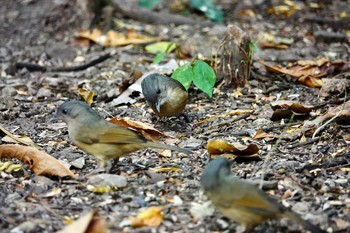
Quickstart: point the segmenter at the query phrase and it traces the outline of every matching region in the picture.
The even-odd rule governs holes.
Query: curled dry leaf
[[[347,102],[343,104],[336,107],[331,108],[324,114],[319,116],[312,121],[311,120],[312,125],[317,126],[318,126],[322,123],[336,116],[338,118],[343,119],[341,120],[348,119],[349,122],[350,116],[350,101],[347,101]],[[310,122],[309,123],[310,125]]]
[[[136,227],[140,227],[147,226],[156,227],[160,225],[163,219],[163,215],[161,211],[162,209],[159,207],[150,207],[138,214],[137,217],[132,217],[131,220],[131,226]]]
[[[93,90],[89,90],[82,88],[79,89],[79,94],[84,100],[87,104],[91,105],[93,101],[93,96],[94,98],[95,92]]]
[[[279,120],[285,118],[289,119],[290,118],[291,118],[293,114],[300,117],[304,117],[309,116],[309,115],[312,110],[313,106],[307,106],[295,101],[284,100],[280,100],[278,101],[272,102],[270,105],[271,107],[274,111],[273,115],[271,116],[271,120]]]
[[[259,152],[259,148],[257,145],[253,144],[244,147],[241,145],[237,145],[235,146],[228,143],[227,141],[223,140],[210,140],[207,144],[207,151],[212,155],[217,156],[219,155],[227,157],[235,158],[239,157],[240,158],[250,158],[255,157],[259,158],[258,154],[257,153]]]
[[[144,123],[136,121],[131,120],[127,118],[113,118],[109,121],[112,123],[128,128],[132,129],[138,132],[143,135],[146,139],[153,141],[155,141],[161,137],[167,136],[156,129]]]
[[[275,136],[264,132],[262,129],[258,129],[253,138],[254,140],[258,139],[271,138],[275,138]]]
[[[63,177],[67,176],[74,177],[76,176],[64,165],[59,161],[46,153],[32,147],[12,144],[7,144],[5,145],[0,145],[0,159],[5,158],[15,158],[22,162],[27,164],[30,169],[37,175],[47,175]]]
[[[22,164],[15,164],[11,161],[9,161],[2,163],[1,161],[0,164],[0,172],[4,171],[8,173],[13,171],[16,172],[20,170],[24,165]]]
[[[330,61],[326,58],[322,58],[315,61],[298,61],[285,67],[276,66],[272,66],[268,65],[263,62],[261,62],[265,67],[267,71],[280,74],[287,74],[297,78],[299,82],[310,87],[321,87],[323,84],[321,78],[333,74],[335,70],[339,70],[344,66],[349,63],[341,60],[335,61]]]
[[[26,136],[22,136],[18,137],[12,134],[0,124],[0,131],[1,131],[7,135],[7,137],[2,138],[2,141],[7,142],[15,143],[18,142],[28,146],[31,146],[40,149],[40,147],[35,144],[30,138]],[[8,140],[11,139],[12,139],[12,141]]]
[[[96,210],[91,210],[86,214],[81,217],[76,221],[68,225],[63,229],[62,230],[57,232],[58,233],[107,233],[107,230],[105,222],[99,215],[98,211]]]

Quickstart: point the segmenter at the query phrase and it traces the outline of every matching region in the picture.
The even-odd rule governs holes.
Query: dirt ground
[[[90,210],[97,209],[100,215],[106,222],[109,232],[236,232],[238,225],[230,221],[217,212],[208,216],[195,218],[193,213],[195,204],[201,206],[197,212],[209,211],[202,205],[208,201],[200,188],[199,179],[210,157],[206,149],[207,141],[213,139],[224,139],[231,143],[258,144],[260,160],[234,161],[232,170],[237,176],[247,179],[259,180],[262,174],[269,185],[265,191],[305,218],[329,232],[350,232],[349,145],[349,128],[333,122],[329,124],[320,132],[316,141],[302,144],[302,135],[293,138],[283,125],[288,119],[272,121],[271,102],[277,100],[293,100],[305,105],[319,106],[309,117],[293,119],[301,127],[305,121],[343,103],[342,95],[330,94],[320,97],[320,88],[307,87],[289,76],[268,73],[260,62],[283,66],[299,60],[316,60],[326,56],[349,63],[349,36],[345,41],[321,34],[325,32],[345,33],[349,28],[348,24],[320,22],[322,18],[336,19],[340,14],[350,14],[350,1],[323,1],[317,4],[306,1],[294,1],[299,7],[291,16],[269,13],[270,7],[280,5],[284,1],[244,1],[240,4],[229,1],[217,1],[225,14],[225,24],[236,23],[250,34],[254,42],[263,33],[269,33],[277,37],[293,39],[293,43],[285,49],[267,48],[258,50],[253,57],[252,74],[247,85],[238,92],[230,87],[215,88],[212,100],[194,86],[189,89],[190,99],[185,111],[190,121],[186,122],[182,117],[159,120],[147,105],[140,93],[134,93],[135,104],[116,105],[112,102],[120,93],[119,87],[133,83],[134,77],[152,70],[151,63],[154,56],[144,51],[143,46],[133,45],[106,48],[98,45],[85,46],[76,42],[75,33],[87,24],[82,11],[74,1],[14,0],[1,2],[0,11],[0,124],[14,135],[30,137],[43,151],[68,164],[82,157],[86,162],[82,169],[70,167],[75,174],[86,175],[98,165],[96,159],[75,147],[69,140],[65,124],[48,120],[65,99],[81,99],[77,92],[81,88],[95,90],[96,97],[92,106],[104,117],[128,117],[133,120],[149,124],[171,137],[160,140],[194,150],[193,156],[172,152],[171,156],[160,156],[158,152],[150,149],[139,151],[120,160],[115,172],[127,178],[127,187],[102,194],[95,194],[87,189],[87,184],[76,180],[37,176],[27,168],[18,172],[0,174],[0,232],[55,232],[65,227],[67,219],[75,220]],[[184,25],[176,26],[147,24],[130,19],[120,18],[124,22],[142,27],[142,32],[154,36],[161,36],[182,45],[194,57],[199,54],[208,57],[217,50],[226,31],[224,27],[206,27],[194,25]],[[81,71],[71,72],[31,72],[26,69],[14,69],[14,63],[25,62],[53,67],[78,65],[82,58],[86,63],[108,52],[114,52],[113,56],[105,61]],[[133,228],[128,223],[130,216],[136,216],[142,209],[151,206],[161,206],[164,217],[160,226]],[[305,232],[300,226],[286,219],[265,222],[257,226],[253,232]],[[275,138],[251,139],[259,128],[264,128],[266,132]],[[254,111],[238,119],[239,115],[227,114],[237,109]],[[153,168],[181,168],[177,170],[158,173],[152,172]],[[333,69],[326,78],[331,78],[344,71]],[[264,159],[272,148],[267,168],[263,169]],[[201,20],[200,12],[193,12],[190,16]],[[253,11],[254,15],[238,13],[249,9]],[[311,132],[305,134],[307,141],[313,136]],[[173,53],[165,59],[176,58]],[[277,138],[282,139],[275,149]],[[348,73],[343,77],[349,83]],[[159,10],[167,10],[166,4]],[[0,132],[1,138],[6,135]]]

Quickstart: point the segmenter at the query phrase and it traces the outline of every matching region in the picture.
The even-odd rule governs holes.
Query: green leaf
[[[165,52],[160,52],[162,53],[158,53],[155,57],[152,62],[152,64],[158,64],[162,61],[166,54]]]
[[[203,12],[207,18],[219,23],[222,23],[224,18],[223,16],[223,12],[215,6],[213,0],[191,0],[191,5],[196,9]]]
[[[157,42],[146,46],[145,49],[147,52],[155,54],[163,52],[165,53],[169,53],[173,51],[176,47],[176,43],[172,42]]]
[[[205,62],[201,60],[197,60],[194,64],[193,71],[194,74],[193,79],[194,84],[201,90],[206,93],[207,93],[210,98],[212,97],[213,89],[216,81],[216,77],[215,73],[211,67]]]
[[[185,88],[187,91],[190,86],[194,78],[194,76],[191,63],[187,63],[177,68],[173,73],[171,77],[179,81]]]
[[[161,0],[139,0],[138,3],[139,7],[149,9],[147,10],[152,10],[155,6],[161,2]]]
[[[259,47],[260,46],[257,46],[254,42],[250,41],[249,46],[250,51],[252,54],[260,50]]]
[[[221,23],[223,22],[224,18],[222,11],[214,7],[212,8],[210,8],[206,11],[204,13],[206,17],[214,21],[214,22]]]

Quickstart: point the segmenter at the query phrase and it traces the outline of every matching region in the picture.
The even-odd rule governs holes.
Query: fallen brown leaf
[[[261,62],[265,67],[267,71],[275,73],[283,74],[287,74],[292,76],[298,79],[298,81],[310,87],[321,87],[323,84],[321,78],[331,74],[330,72],[334,72],[334,70],[343,68],[348,62],[338,60],[336,61],[330,61],[326,58],[322,58],[315,61],[298,61],[287,66],[288,67],[272,66]]]
[[[275,138],[275,136],[270,134],[265,133],[262,129],[258,129],[253,138],[254,140],[258,139],[271,138]]]
[[[83,89],[85,88],[80,88],[79,90],[79,94],[84,100],[87,104],[91,105],[93,101],[93,98],[95,94],[95,92],[91,90]]]
[[[271,116],[271,120],[279,120],[285,118],[290,119],[294,113],[295,116],[304,117],[308,116],[309,114],[312,110],[313,106],[307,106],[295,101],[283,100],[278,100],[280,101],[275,101],[270,104],[271,107],[274,111],[273,115]]]
[[[219,140],[210,140],[207,144],[207,150],[209,154],[216,156],[220,155],[221,156],[227,156],[227,154],[230,154],[232,158],[241,157],[250,157],[255,156],[253,157],[258,157],[259,148],[257,145],[253,144],[247,145],[249,146],[243,146],[245,147],[244,149],[241,145],[239,149],[237,144],[236,146],[235,146],[228,143],[227,141],[218,139]]]
[[[127,118],[113,118],[109,121],[112,123],[122,126],[126,128],[130,128],[138,132],[143,135],[146,139],[150,140],[155,141],[161,137],[167,136],[156,129],[144,123],[136,121],[131,120]]]
[[[103,46],[121,46],[131,44],[141,44],[148,43],[161,40],[159,39],[161,38],[153,38],[138,34],[135,31],[131,30],[125,33],[121,33],[116,31],[111,31],[113,30],[108,31],[106,35],[103,34],[101,30],[95,28],[91,33],[90,30],[84,30],[80,31],[77,35],[78,38],[85,38]]]
[[[58,233],[107,233],[107,230],[105,222],[99,215],[97,210],[92,210],[87,213],[81,217],[79,219],[68,225],[63,229],[57,232]]]
[[[24,146],[12,144],[6,144],[4,145],[0,145],[0,159],[5,158],[15,158],[28,165],[29,168],[37,175],[47,175],[63,177],[67,176],[74,177],[76,176],[64,165],[59,161],[53,157],[44,152],[29,146]]]
[[[132,217],[131,220],[131,226],[135,227],[139,227],[146,226],[156,227],[160,225],[163,219],[163,215],[161,211],[162,209],[159,207],[150,207],[138,214],[137,217]]]

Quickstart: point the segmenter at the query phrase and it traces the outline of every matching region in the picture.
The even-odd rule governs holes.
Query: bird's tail
[[[303,219],[297,214],[291,211],[287,210],[283,213],[283,215],[296,222],[300,224],[305,228],[313,233],[326,233],[326,231],[322,230],[322,229],[315,225],[314,225],[308,221]]]
[[[148,142],[146,143],[147,147],[150,147],[162,149],[168,149],[177,151],[187,154],[192,154],[192,151],[187,149],[181,148],[176,146],[168,145],[160,143],[154,142]]]

